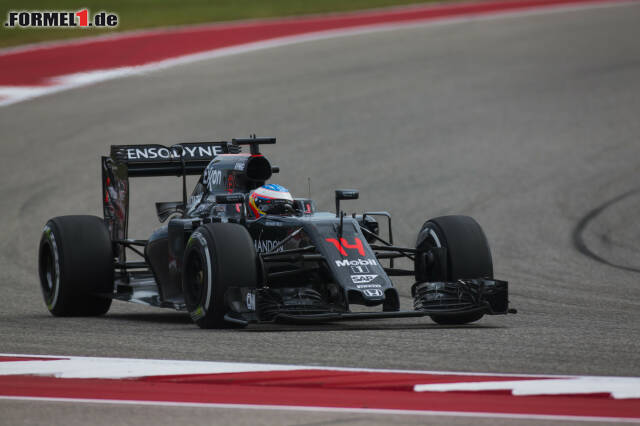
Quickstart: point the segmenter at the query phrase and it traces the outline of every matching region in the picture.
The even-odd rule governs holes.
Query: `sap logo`
[[[373,274],[371,275],[351,275],[352,282],[355,284],[362,284],[369,283],[375,279],[378,275]]]
[[[363,294],[367,297],[379,297],[383,296],[383,291],[380,289],[365,289],[364,291],[363,289]]]
[[[257,253],[265,253],[270,252],[281,242],[276,240],[254,240],[254,245]],[[276,252],[284,251],[284,246],[277,248]]]
[[[335,262],[338,267],[351,266],[373,266],[377,265],[376,260],[374,259],[358,259],[356,260],[336,260]]]
[[[234,167],[234,170],[241,171],[245,170],[244,169],[245,163],[243,162],[237,162]]]

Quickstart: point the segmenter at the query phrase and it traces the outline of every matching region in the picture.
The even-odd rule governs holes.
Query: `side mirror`
[[[359,197],[359,192],[358,190],[346,189],[339,189],[335,191],[335,195],[336,199],[343,200],[358,199]]]
[[[359,198],[359,191],[351,189],[339,189],[335,191],[336,215],[337,218],[340,214],[340,200],[353,200]]]
[[[245,202],[245,195],[241,193],[230,193],[228,194],[217,194],[215,198],[217,204],[242,204],[240,211],[241,215],[240,221],[241,225],[246,223]]]
[[[229,194],[217,194],[215,198],[217,204],[233,204],[244,203],[244,194],[238,193],[233,193]]]

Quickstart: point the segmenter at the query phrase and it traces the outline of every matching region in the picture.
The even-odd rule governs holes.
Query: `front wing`
[[[233,323],[246,324],[250,322],[266,323],[275,322],[280,323],[303,324],[331,322],[337,321],[391,318],[403,318],[420,317],[436,315],[441,317],[477,314],[498,315],[510,313],[517,313],[515,309],[508,309],[508,283],[504,281],[488,279],[470,279],[453,282],[436,282],[416,283],[412,289],[415,311],[350,312],[299,313],[301,314],[280,313],[265,320],[258,315],[233,310],[225,316],[226,320]]]

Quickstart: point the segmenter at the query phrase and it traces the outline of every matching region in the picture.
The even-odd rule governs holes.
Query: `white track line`
[[[323,370],[361,372],[398,373],[434,375],[482,376],[495,377],[520,377],[564,379],[579,378],[583,376],[518,374],[436,371],[381,369],[294,365],[280,364],[249,363],[147,359],[66,356],[61,355],[8,354],[0,353],[0,357],[43,358],[52,358],[52,361],[0,361],[0,375],[20,375],[24,374],[47,375],[68,378],[114,378],[141,377],[149,375],[192,374],[211,374],[232,372],[257,371]]]
[[[611,2],[550,6],[539,6],[524,10],[516,11],[497,11],[490,14],[472,14],[461,17],[420,20],[388,24],[379,24],[356,27],[351,29],[331,30],[286,37],[207,51],[195,54],[182,56],[140,66],[116,68],[61,76],[54,78],[54,85],[45,87],[21,87],[19,91],[13,86],[0,86],[0,107],[7,106],[42,96],[48,95],[109,80],[161,70],[171,67],[207,60],[266,49],[286,46],[299,43],[380,32],[440,25],[448,25],[472,21],[485,21],[506,18],[512,18],[613,7],[636,5],[640,3],[636,0],[621,0],[617,2]]]
[[[478,391],[495,390],[510,390],[513,396],[526,395],[554,395],[608,393],[615,399],[640,398],[640,378],[632,377],[534,375],[480,373],[388,370],[316,366],[200,361],[86,357],[48,356],[9,354],[0,354],[0,358],[11,357],[63,358],[65,359],[40,360],[4,361],[0,362],[0,375],[40,375],[61,378],[84,378],[117,379],[153,376],[200,374],[213,374],[272,371],[317,370],[387,373],[403,373],[433,375],[453,375],[462,377],[459,382],[440,384],[416,384],[413,390],[417,392]],[[487,376],[487,380],[480,382],[467,382],[463,376]],[[514,377],[513,381],[494,381],[494,377]],[[525,377],[538,380],[517,380]]]
[[[615,399],[629,399],[640,398],[640,378],[626,377],[577,377],[579,378],[561,379],[531,380],[500,381],[436,384],[419,384],[414,386],[414,391],[419,392],[479,391],[498,390],[510,390],[512,395],[516,396],[585,394],[608,393]]]
[[[98,358],[43,361],[32,361],[0,362],[0,375],[34,375],[51,376],[59,378],[85,378],[116,379],[168,375],[212,374],[271,371],[288,371],[300,369],[290,366],[230,363],[220,362],[203,362],[140,360],[111,359],[107,360]]]
[[[194,403],[151,401],[121,400],[97,399],[67,398],[29,397],[0,396],[0,400],[11,400],[80,403],[88,403],[122,405],[158,406],[177,407],[206,408],[247,409],[260,410],[318,412],[367,414],[410,415],[423,416],[443,416],[454,417],[487,418],[521,419],[545,421],[572,421],[595,422],[626,423],[638,423],[640,419],[634,418],[601,417],[591,416],[549,415],[525,414],[513,414],[472,412],[404,410],[325,407],[273,405],[231,404],[203,403]]]
[[[160,375],[211,374],[242,372],[307,370],[320,370],[389,373],[411,373],[439,375],[542,378],[546,380],[517,380],[502,382],[492,381],[465,383],[463,377],[459,383],[416,385],[413,390],[420,392],[431,391],[487,390],[512,390],[513,395],[523,395],[610,392],[619,398],[639,398],[640,378],[577,376],[562,376],[515,374],[391,370],[313,366],[197,361],[117,358],[104,358],[46,355],[10,354],[0,354],[0,358],[5,357],[35,358],[34,360],[0,361],[0,375],[42,375],[63,378],[127,378]],[[640,421],[640,419],[590,416],[578,416],[468,412],[346,408],[240,404],[194,403],[154,401],[10,396],[0,396],[4,400],[14,400],[159,406],[247,409],[384,414],[432,416],[447,416],[546,420],[612,422],[628,423]],[[52,358],[49,362],[41,358]],[[551,388],[558,392],[547,392]]]

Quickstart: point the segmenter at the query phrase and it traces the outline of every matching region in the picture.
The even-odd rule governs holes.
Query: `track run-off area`
[[[111,404],[171,405],[178,406],[229,408],[235,406],[247,409],[272,409],[294,411],[356,412],[382,414],[403,414],[417,416],[456,416],[521,419],[544,421],[560,420],[625,422],[640,418],[640,378],[569,376],[548,376],[379,370],[220,362],[169,361],[142,359],[62,357],[33,357],[18,355],[0,355],[0,387],[6,400],[58,401]]]
[[[47,413],[52,423],[152,423],[217,421],[238,424],[425,424],[477,424],[592,421],[639,421],[640,331],[640,221],[640,120],[640,2],[589,1],[579,2],[522,1],[443,4],[323,17],[261,21],[145,32],[0,52],[1,206],[0,275],[3,291],[0,307],[0,424],[36,423]],[[199,330],[184,313],[116,302],[106,316],[98,318],[53,318],[48,314],[39,290],[36,259],[40,231],[48,218],[66,214],[100,214],[100,156],[108,153],[110,144],[172,143],[245,137],[251,133],[279,138],[263,152],[282,170],[272,181],[288,187],[294,196],[312,195],[322,209],[332,210],[334,188],[359,188],[360,200],[344,203],[347,211],[388,210],[393,214],[395,241],[411,246],[424,220],[446,214],[472,215],[483,227],[491,245],[496,278],[509,280],[511,303],[518,315],[488,317],[468,326],[439,326],[426,319],[372,320],[310,326],[262,325],[240,330]],[[153,203],[180,199],[180,181],[172,178],[134,180],[131,203],[131,238],[145,238],[157,225]],[[411,308],[410,279],[396,280],[403,308]],[[172,48],[156,49],[154,43],[172,41],[171,33],[179,40]],[[54,58],[75,56],[56,68],[46,67]],[[197,46],[189,42],[199,30],[207,34]]]

